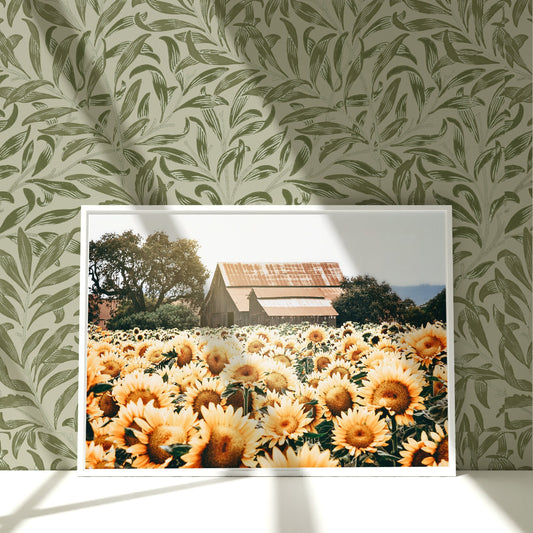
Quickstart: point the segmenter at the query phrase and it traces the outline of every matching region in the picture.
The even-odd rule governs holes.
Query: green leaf
[[[505,233],[509,233],[518,228],[522,227],[530,220],[531,216],[531,212],[532,210],[531,205],[527,205],[516,212],[511,218],[505,228]]]
[[[60,77],[66,65],[69,55],[70,51],[70,47],[73,41],[77,37],[76,33],[65,38],[61,42],[57,47],[55,51],[54,56],[52,67],[52,77],[56,86],[58,86]]]
[[[291,183],[297,186],[301,190],[306,193],[317,196],[329,198],[340,199],[346,198],[349,196],[337,191],[332,185],[325,183],[317,183],[305,181],[297,180],[288,180],[284,183]]]
[[[235,202],[236,205],[259,204],[273,204],[273,199],[269,194],[265,192],[253,192],[246,195]]]
[[[67,221],[79,215],[79,208],[77,207],[72,209],[60,209],[48,211],[38,216],[26,225],[26,230],[39,225],[54,224],[59,224]]]
[[[327,176],[323,179],[330,180],[335,180],[341,183],[347,187],[358,192],[368,195],[375,199],[379,200],[386,205],[395,203],[392,198],[379,187],[367,180],[358,176],[353,176],[342,174],[333,175]]]
[[[37,433],[39,440],[46,450],[47,450],[55,456],[62,458],[76,459],[76,455],[74,451],[56,436],[49,433],[42,431],[38,431]]]
[[[259,147],[255,153],[251,163],[254,164],[275,152],[279,147],[283,141],[283,140],[287,131],[283,131],[272,136],[264,141]]]
[[[138,37],[133,41],[126,47],[117,63],[114,77],[115,87],[120,77],[139,55],[144,44],[146,40],[150,35],[148,34],[143,34]]]
[[[123,8],[127,0],[114,0],[106,10],[101,14],[99,18],[96,26],[94,40],[97,41],[100,35],[115,17],[119,15]]]
[[[13,155],[19,151],[25,143],[29,135],[30,129],[28,128],[25,132],[21,132],[11,137],[3,143],[0,149],[0,160],[5,159]]]
[[[79,284],[77,283],[72,286],[61,290],[54,294],[47,297],[40,306],[32,318],[32,323],[44,314],[57,310],[77,299],[79,295]]]
[[[14,395],[10,394],[10,395],[0,397],[0,409],[16,408],[25,407],[37,407],[33,401],[29,398],[25,396],[21,395]]]
[[[32,247],[30,242],[27,236],[21,227],[19,227],[17,236],[18,254],[19,260],[26,283],[30,284],[32,265]]]
[[[7,97],[4,102],[4,108],[16,102],[23,101],[27,96],[32,94],[37,89],[45,85],[52,85],[50,81],[44,80],[36,80],[32,81],[29,81],[22,84],[12,90]]]
[[[407,33],[404,33],[395,38],[394,40],[387,44],[383,50],[379,55],[374,65],[372,73],[372,82],[374,83],[377,78],[385,69],[388,64],[397,53],[400,46],[408,35]]]
[[[75,26],[57,9],[52,5],[44,2],[40,0],[34,0],[33,3],[38,14],[45,20],[50,23],[54,25],[61,26],[80,31],[78,30],[80,29]]]

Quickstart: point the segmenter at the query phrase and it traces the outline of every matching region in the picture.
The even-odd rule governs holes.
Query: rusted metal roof
[[[222,276],[227,287],[323,287],[338,286],[344,277],[337,262],[310,262],[308,263],[218,263]]]
[[[341,294],[342,290],[336,287],[254,287],[253,291],[258,298],[295,298],[299,297],[314,298],[325,298],[329,300],[334,300]]]
[[[275,299],[259,299],[258,301],[268,316],[316,316],[320,317],[327,316],[337,316],[338,314],[329,301],[323,298],[277,298]]]
[[[228,287],[227,290],[231,298],[237,307],[239,312],[249,312],[249,301],[248,297],[251,291],[251,287],[238,288]]]

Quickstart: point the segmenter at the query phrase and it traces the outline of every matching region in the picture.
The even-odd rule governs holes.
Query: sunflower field
[[[86,468],[185,468],[414,467],[448,466],[447,338],[445,324],[438,323],[419,328],[395,324],[361,325],[348,322],[337,328],[306,324],[271,327],[251,326],[212,329],[202,328],[185,331],[168,329],[152,330],[106,331],[90,325],[87,351]]]

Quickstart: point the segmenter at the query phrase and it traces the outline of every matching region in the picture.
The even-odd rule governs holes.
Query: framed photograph
[[[79,433],[78,472],[84,475],[402,475],[455,475],[451,208],[439,206],[272,206],[176,207],[86,206],[82,207],[81,266]]]

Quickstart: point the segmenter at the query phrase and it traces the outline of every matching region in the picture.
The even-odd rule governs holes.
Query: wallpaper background
[[[66,469],[75,468],[78,347],[79,206],[83,204],[452,204],[454,212],[454,247],[457,425],[458,468],[467,469],[532,469],[531,226],[531,2],[527,0],[334,0],[323,2],[307,0],[0,0],[0,469]]]

